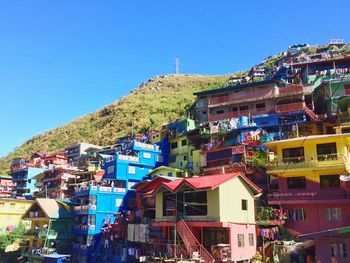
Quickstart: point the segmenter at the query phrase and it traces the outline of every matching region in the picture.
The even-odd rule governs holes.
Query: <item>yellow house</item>
[[[0,200],[0,234],[5,233],[7,229],[8,230],[12,229],[18,225],[21,221],[22,217],[34,201],[22,199],[11,199],[3,198],[1,199]],[[23,221],[24,224],[28,225],[28,221]]]
[[[169,166],[174,168],[183,169],[187,169],[187,166],[189,162],[189,156],[191,153],[191,149],[193,148],[190,144],[189,146],[189,141],[187,137],[185,136],[179,136],[181,137],[177,137],[170,140],[170,149]]]
[[[350,158],[349,154],[350,138],[350,133],[346,134],[337,134],[315,135],[286,140],[269,142],[265,144],[270,150],[268,157],[267,171],[270,176],[270,184],[268,197],[270,205],[277,205],[285,211],[288,218],[285,225],[291,232],[296,235],[338,228],[350,224],[349,213],[350,215],[350,185],[346,182],[350,169]],[[343,176],[345,178],[342,183]]]
[[[228,244],[231,254],[228,259],[235,261],[246,260],[250,258],[255,254],[256,250],[255,242],[256,238],[255,229],[255,217],[254,196],[262,191],[240,172],[234,174],[225,174],[187,178],[170,181],[161,183],[156,190],[156,213],[154,226],[163,227],[168,243],[173,243],[172,239],[172,229],[175,228],[178,234],[183,240],[188,247],[192,244],[188,240],[195,239],[203,246],[202,251],[209,253],[206,259],[211,261],[212,248],[220,244]]]
[[[176,177],[183,177],[184,175],[184,171],[180,169],[170,167],[166,166],[161,166],[152,170],[148,175],[153,176],[159,176]]]

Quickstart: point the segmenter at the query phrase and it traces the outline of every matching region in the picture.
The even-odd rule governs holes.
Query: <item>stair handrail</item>
[[[190,250],[193,245],[192,244],[191,246],[191,241],[187,239],[184,233],[188,234],[194,243],[195,243],[194,246],[198,247],[199,249],[200,256],[206,261],[204,262],[215,262],[215,260],[213,257],[201,243],[196,238],[186,222],[183,218],[179,216],[179,213],[177,217],[178,219],[176,223],[176,227],[177,231],[185,243],[187,242],[189,243],[184,245],[189,246],[190,246]],[[181,225],[183,227],[186,232],[184,232],[183,234],[178,230],[183,228],[181,227]]]

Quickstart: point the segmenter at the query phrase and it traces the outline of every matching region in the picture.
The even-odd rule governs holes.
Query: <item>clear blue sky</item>
[[[2,0],[0,6],[0,155],[4,155],[34,135],[63,124],[100,108],[127,94],[141,83],[153,76],[173,72],[175,56],[180,57],[182,73],[224,74],[246,69],[269,55],[285,50],[289,45],[299,43],[324,44],[331,38],[343,38],[350,43],[349,21],[350,13],[350,4],[349,0],[337,1],[280,1],[262,1],[254,0],[246,1],[167,0],[155,1],[137,0],[117,1],[59,0],[28,1]]]

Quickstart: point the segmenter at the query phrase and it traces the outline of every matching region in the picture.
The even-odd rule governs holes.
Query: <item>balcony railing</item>
[[[281,87],[276,89],[276,93],[274,87],[271,88],[259,89],[255,91],[251,91],[247,92],[247,91],[240,92],[233,94],[228,95],[209,98],[208,104],[210,106],[226,104],[231,104],[244,102],[262,100],[262,99],[275,98],[286,96],[289,96],[295,94],[301,94],[304,90],[302,85],[293,85],[295,86]]]
[[[294,157],[288,158],[276,159],[272,161],[267,162],[267,166],[270,170],[279,169],[284,169],[288,168],[289,169],[314,167],[318,167],[320,168],[324,167],[345,166],[346,162],[344,158],[343,154],[336,153],[332,154],[322,155],[317,155],[315,159],[315,157],[309,157],[311,158],[307,160],[305,156]]]
[[[113,187],[109,186],[91,185],[79,186],[75,188],[75,193],[93,192],[104,192],[125,193],[126,191],[126,189],[125,188]]]
[[[305,106],[303,102],[299,102],[295,103],[285,104],[280,105],[276,105],[275,108],[275,112],[278,113],[286,113],[299,111],[303,111]]]

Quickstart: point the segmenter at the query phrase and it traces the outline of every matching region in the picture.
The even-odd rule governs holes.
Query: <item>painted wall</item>
[[[233,262],[243,260],[251,259],[256,253],[256,226],[253,224],[230,224],[230,237],[231,255],[231,259]],[[243,234],[244,236],[244,246],[242,247],[238,247],[238,234]],[[254,245],[249,245],[249,234],[253,234]]]
[[[10,226],[17,226],[21,221],[22,216],[23,216],[30,206],[31,206],[32,202],[28,201],[18,201],[14,199],[0,199],[0,233],[4,233],[5,232],[7,227]]]
[[[317,204],[308,204],[307,205],[305,201],[304,204],[284,205],[283,204],[283,208],[286,212],[288,217],[288,210],[300,208],[304,208],[306,212],[306,219],[301,221],[295,221],[291,218],[287,218],[285,225],[294,234],[303,234],[315,232],[342,227],[350,225],[350,208],[349,203],[339,203]],[[341,214],[342,219],[339,221],[326,221],[326,208],[336,208],[341,208]]]
[[[348,263],[349,261],[350,238],[319,238],[315,240],[315,253],[317,257],[317,259],[320,259],[322,263],[327,262],[331,262],[332,257],[331,254],[331,243],[334,243],[338,248],[338,254],[335,258],[337,263]],[[339,253],[339,244],[345,244],[347,256],[345,257]]]
[[[219,186],[220,198],[220,204],[219,202],[220,210],[220,221],[223,222],[246,223],[255,224],[255,214],[254,199],[252,190],[247,186],[243,179],[235,178]],[[247,200],[247,210],[242,210],[242,199]]]

